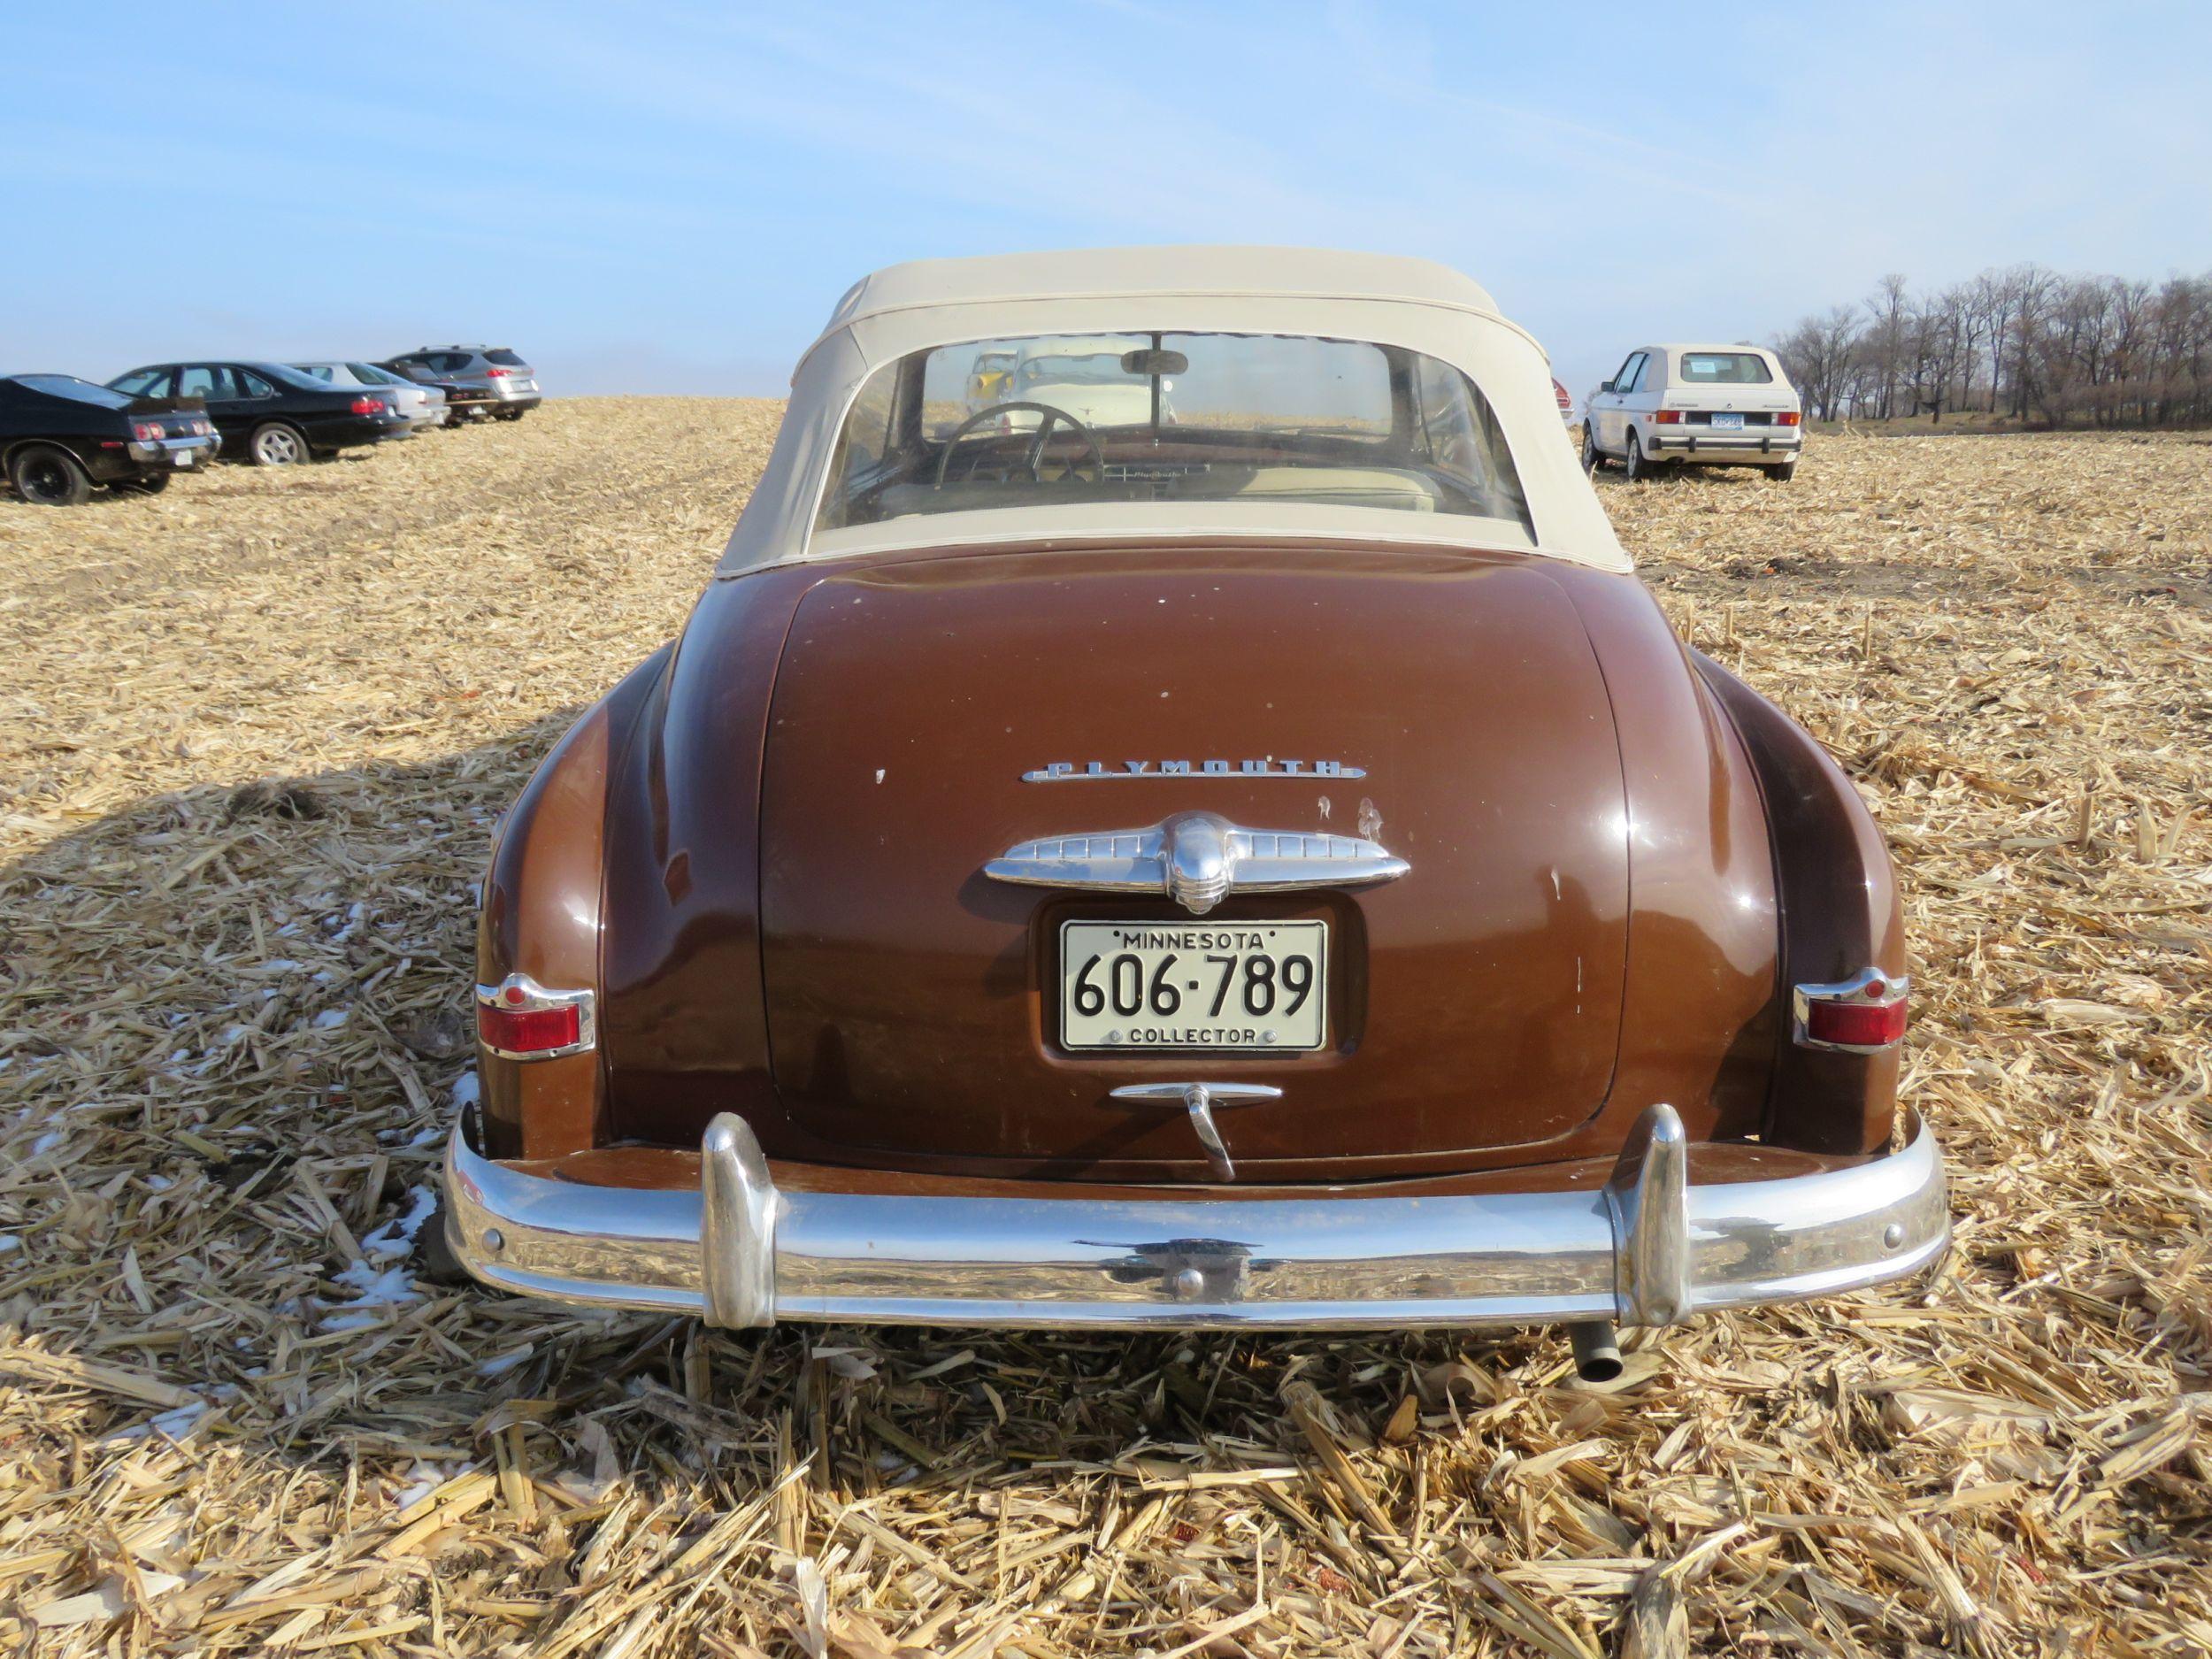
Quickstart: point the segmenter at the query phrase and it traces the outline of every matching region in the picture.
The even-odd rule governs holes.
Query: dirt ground
[[[641,1316],[585,1316],[415,1280],[409,1248],[465,1072],[472,889],[494,817],[572,715],[679,626],[768,449],[773,403],[617,399],[552,403],[519,426],[430,435],[334,465],[184,479],[160,498],[0,509],[0,1638],[13,1652],[637,1655],[1749,1654],[2205,1655],[2212,1647],[2212,1140],[2204,986],[2212,948],[2212,449],[2200,437],[1816,440],[1793,485],[1731,474],[1599,488],[1675,621],[1829,742],[1876,805],[1904,871],[1917,984],[1908,1085],[1953,1157],[1958,1248],[1929,1283],[1824,1305],[1712,1318],[1646,1343],[1617,1388],[1575,1385],[1556,1333],[1388,1338],[1070,1337],[790,1327],[755,1339]]]

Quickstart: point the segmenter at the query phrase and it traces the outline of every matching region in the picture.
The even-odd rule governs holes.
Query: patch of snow
[[[476,1103],[480,1098],[480,1082],[473,1068],[463,1072],[451,1086],[452,1102],[457,1107]]]
[[[38,1138],[30,1148],[30,1155],[35,1156],[47,1151],[61,1142],[64,1138],[62,1132],[52,1131]]]
[[[339,1331],[365,1328],[386,1323],[377,1309],[400,1307],[421,1298],[405,1265],[380,1270],[367,1263],[357,1261],[334,1276],[335,1280],[359,1292],[355,1300],[326,1315],[319,1322],[319,1330]]]
[[[20,1236],[14,1234],[0,1234],[0,1255],[12,1252],[20,1248],[21,1244]]]
[[[477,1368],[478,1375],[488,1379],[498,1377],[517,1367],[530,1357],[534,1353],[534,1344],[526,1344],[511,1352],[495,1356],[480,1363]]]
[[[332,1029],[344,1025],[349,1017],[349,1010],[343,1009],[327,1009],[315,1016],[311,1025],[318,1029]]]
[[[411,1250],[418,1232],[437,1206],[438,1194],[429,1185],[418,1185],[411,1188],[408,1210],[362,1238],[360,1242],[365,1254],[372,1259],[403,1255]]]

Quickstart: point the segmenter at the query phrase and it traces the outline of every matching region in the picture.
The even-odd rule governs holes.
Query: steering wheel
[[[959,441],[983,422],[1013,411],[1034,412],[1040,416],[1040,424],[1023,459],[1032,482],[1041,483],[1041,469],[1045,447],[1055,423],[1064,424],[1086,443],[1102,480],[1106,464],[1102,446],[1090,429],[1071,414],[1055,407],[1033,402],[1009,402],[981,410],[961,423],[945,441],[935,472],[933,488],[943,488],[951,457]]]

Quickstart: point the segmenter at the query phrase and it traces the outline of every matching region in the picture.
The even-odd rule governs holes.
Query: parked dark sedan
[[[136,397],[72,376],[57,373],[24,373],[0,379],[0,468],[23,501],[41,505],[73,505],[85,502],[96,484],[152,494],[165,488],[175,470],[204,465],[220,448],[213,426],[198,403]]]
[[[486,387],[442,375],[419,362],[392,359],[375,362],[373,366],[403,376],[417,385],[443,391],[449,413],[449,425],[488,419],[495,403],[492,394]]]
[[[226,444],[261,465],[284,465],[405,434],[411,429],[389,394],[355,388],[334,388],[287,365],[263,362],[213,362],[142,366],[107,383],[117,391],[140,396],[200,398]]]

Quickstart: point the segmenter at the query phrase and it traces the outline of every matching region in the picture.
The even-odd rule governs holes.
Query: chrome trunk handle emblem
[[[1213,1106],[1242,1104],[1280,1098],[1283,1090],[1274,1086],[1196,1081],[1128,1085],[1110,1090],[1110,1098],[1143,1101],[1176,1102],[1184,1105],[1216,1173],[1225,1181],[1234,1180],[1234,1166],[1210,1110]]]
[[[983,866],[986,876],[1010,883],[1110,892],[1166,894],[1194,915],[1206,914],[1231,892],[1279,891],[1361,885],[1394,879],[1411,866],[1369,838],[1319,833],[1259,830],[1238,826],[1211,812],[1194,811],[1177,815],[1148,828],[1101,831],[1038,839],[1018,844]]]

